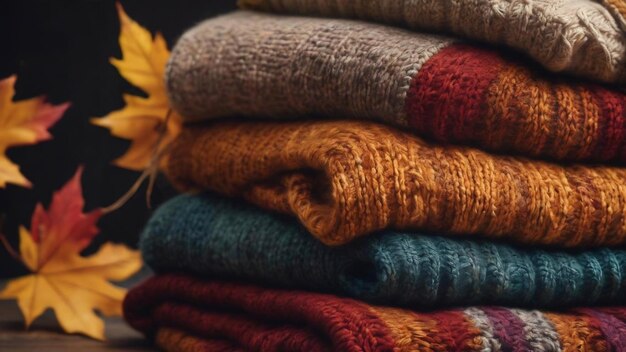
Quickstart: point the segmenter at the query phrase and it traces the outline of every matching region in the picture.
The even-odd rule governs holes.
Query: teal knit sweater
[[[206,194],[198,196],[181,195],[160,207],[149,222],[142,236],[140,245],[146,262],[158,272],[171,271],[189,271],[206,276],[244,280],[284,287],[299,288],[345,295],[379,304],[430,307],[436,305],[495,304],[534,307],[626,303],[626,250],[602,249],[573,252],[522,248],[479,240],[462,240],[436,236],[389,231],[367,237],[342,247],[327,247],[312,237],[295,220],[261,210],[240,202]]]

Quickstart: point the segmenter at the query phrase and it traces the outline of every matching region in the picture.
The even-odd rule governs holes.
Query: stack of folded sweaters
[[[327,351],[626,351],[626,93],[626,5],[620,0],[242,0],[243,10],[200,23],[179,39],[166,69],[166,84],[172,105],[188,122],[171,148],[166,173],[178,190],[192,192],[169,201],[156,212],[143,233],[140,244],[145,260],[157,274],[129,292],[124,305],[126,320],[168,351]]]

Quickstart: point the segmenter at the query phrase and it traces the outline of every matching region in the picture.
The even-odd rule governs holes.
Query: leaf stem
[[[112,204],[106,207],[102,208],[103,215],[114,211],[120,208],[136,193],[143,183],[143,182],[149,175],[150,170],[146,168],[139,177],[134,183],[128,191]]]
[[[146,199],[147,207],[151,209],[151,197],[158,172],[160,160],[169,150],[169,145],[165,146],[165,148],[160,148],[167,132],[167,127],[173,111],[169,108],[163,122],[159,124],[157,132],[158,132],[158,138],[155,144],[151,159],[148,166],[140,175],[128,191],[112,204],[101,209],[104,214],[112,212],[120,208],[128,202],[136,193],[147,178],[148,180],[148,187],[146,191]]]
[[[13,248],[4,234],[0,232],[0,242],[9,254],[10,256],[19,261],[23,264],[25,264],[23,259],[14,248]]]
[[[148,185],[146,192],[146,204],[148,209],[152,208],[151,207],[151,198],[154,187],[158,173],[158,169],[161,159],[166,153],[168,146],[160,150],[161,145],[164,139],[167,132],[169,122],[171,118],[172,113],[172,109],[170,107],[166,114],[164,121],[159,125],[158,136],[153,152],[148,169],[150,170],[149,174],[149,178]]]

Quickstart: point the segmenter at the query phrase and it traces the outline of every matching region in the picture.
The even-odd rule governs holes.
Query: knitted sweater
[[[491,155],[474,149],[431,145],[410,134],[377,123],[349,121],[311,122],[226,122],[185,128],[173,145],[167,172],[174,185],[181,189],[208,189],[232,196],[243,197],[263,207],[297,216],[309,231],[326,244],[334,245],[346,243],[357,237],[386,228],[425,230],[459,235],[478,234],[532,244],[545,244],[570,247],[626,244],[626,168],[563,166],[517,158]]]
[[[568,72],[595,79],[626,83],[626,33],[618,26],[624,22],[624,0],[605,0],[596,2],[589,0],[483,0],[464,1],[442,0],[248,0],[239,0],[240,4],[245,7],[285,13],[365,19],[438,32],[449,32],[463,37],[510,46],[526,53],[551,70]],[[605,8],[597,2],[604,2]],[[607,9],[613,12],[613,17]]]
[[[626,251],[605,249],[572,253],[517,248],[485,241],[460,240],[442,237],[387,231],[341,247],[328,247],[313,238],[295,220],[276,214],[264,212],[250,205],[209,195],[199,196],[180,196],[163,205],[149,222],[141,238],[140,245],[145,262],[157,272],[177,271],[192,272],[203,276],[238,279],[276,286],[340,294],[375,303],[419,307],[482,304],[495,304],[531,307],[549,307],[591,304],[609,304],[626,303]]]
[[[174,48],[166,70],[167,89],[174,107],[190,121],[237,115],[249,117],[296,118],[314,115],[336,118],[374,119],[400,127],[440,142],[475,145],[483,149],[561,160],[626,162],[626,94],[593,84],[557,77],[498,51],[457,43],[445,37],[415,33],[379,25],[353,21],[279,16],[240,12],[206,21],[186,33]],[[462,5],[476,2],[458,1]]]
[[[164,275],[152,278],[128,292],[124,304],[125,319],[135,328],[155,338],[159,346],[167,351],[185,352],[198,351],[339,351],[429,351],[438,352],[461,351],[577,351],[602,352],[626,350],[626,308],[579,308],[563,312],[531,311],[498,307],[473,307],[421,312],[368,305],[359,301],[322,294],[268,289],[245,284],[198,280],[186,275]]]
[[[601,0],[602,3],[613,13],[616,20],[621,26],[622,30],[626,32],[626,2],[622,0]]]

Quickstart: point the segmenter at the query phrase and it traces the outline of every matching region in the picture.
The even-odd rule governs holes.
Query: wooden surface
[[[51,311],[47,311],[44,315],[38,318],[27,332],[24,328],[23,319],[15,301],[7,300],[0,300],[0,352],[20,352],[25,351],[32,352],[39,351],[46,352],[75,351],[79,352],[86,351],[98,352],[103,351],[157,351],[146,339],[127,325],[121,317],[106,318],[106,342],[98,341],[79,335],[70,335],[62,333]],[[0,288],[4,287],[4,282],[0,280]],[[138,281],[134,279],[131,284]]]

